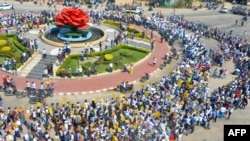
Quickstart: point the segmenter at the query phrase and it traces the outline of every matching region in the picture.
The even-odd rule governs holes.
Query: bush
[[[18,62],[16,65],[17,69],[18,68],[22,66],[22,63]]]
[[[5,40],[0,40],[0,47],[1,47],[7,44],[7,41]]]
[[[120,24],[117,22],[110,20],[106,20],[102,23],[115,27],[113,28],[118,28],[119,29],[120,28]]]
[[[106,54],[105,53],[104,58],[106,61],[111,61],[113,59],[113,55],[111,54]]]
[[[199,7],[200,9],[203,8],[203,4],[201,3]]]
[[[13,41],[14,45],[22,51],[25,52],[27,50],[26,47],[23,46],[18,40],[14,39]]]
[[[131,25],[128,26],[128,31],[131,32],[133,32],[135,29],[135,27]]]
[[[2,35],[0,35],[0,40],[7,40],[6,35],[4,34]]]
[[[11,51],[11,47],[9,46],[5,46],[1,48],[1,52],[7,52]]]
[[[131,52],[127,51],[123,51],[125,52],[121,52],[120,55],[126,57],[132,57],[132,56]]]
[[[7,58],[11,58],[12,57],[11,54],[3,53],[5,54],[1,53],[0,52],[0,57]]]

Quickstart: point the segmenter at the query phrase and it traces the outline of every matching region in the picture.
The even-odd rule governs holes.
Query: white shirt
[[[30,82],[27,82],[26,85],[27,88],[30,88],[30,84],[31,86]]]
[[[32,88],[36,89],[36,83],[32,83],[31,85],[31,89]]]
[[[44,88],[44,84],[41,84],[40,87],[41,90],[45,89]]]
[[[82,73],[83,70],[82,67],[79,67],[78,69],[79,73]]]
[[[113,68],[113,63],[110,63],[109,66],[111,68]]]
[[[42,51],[42,54],[46,54],[46,50],[44,48]]]
[[[47,75],[48,74],[48,70],[46,69],[44,69],[44,75]]]

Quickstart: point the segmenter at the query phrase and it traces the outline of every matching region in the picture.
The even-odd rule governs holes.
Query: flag
[[[36,105],[37,107],[41,107],[42,105],[42,103],[41,102],[37,102]]]
[[[63,105],[65,105],[65,100],[63,99],[59,102]]]

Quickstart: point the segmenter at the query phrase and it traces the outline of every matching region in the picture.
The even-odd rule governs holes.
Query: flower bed
[[[0,60],[2,64],[4,60],[8,58],[11,59],[15,59],[16,63],[16,68],[18,68],[22,65],[20,57],[21,56],[23,52],[25,52],[27,53],[27,57],[31,57],[29,55],[33,54],[33,51],[30,50],[26,47],[21,44],[18,40],[17,35],[13,34],[2,34],[4,35],[0,35]]]
[[[130,64],[138,61],[145,57],[150,51],[146,49],[137,47],[134,47],[126,45],[119,45],[111,49],[102,51],[100,52],[95,52],[88,55],[89,59],[85,62],[83,62],[79,61],[81,56],[80,54],[69,55],[58,69],[56,72],[56,76],[61,76],[62,72],[62,70],[66,70],[70,66],[72,75],[76,75],[74,74],[76,67],[82,66],[82,67],[85,73],[89,67],[93,68],[94,64],[97,65],[97,73],[102,73],[107,72],[108,66],[111,61],[114,65],[114,70],[121,69],[123,68],[125,64]],[[97,58],[98,56],[98,59],[93,61],[88,61],[90,60],[94,60],[90,58]],[[125,56],[120,54],[124,54],[124,53],[130,56],[130,57]],[[71,63],[73,59],[75,63]]]

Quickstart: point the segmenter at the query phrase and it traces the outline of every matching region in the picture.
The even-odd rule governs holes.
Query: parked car
[[[225,8],[222,8],[220,12],[223,13],[228,13],[228,8],[224,7]]]
[[[143,11],[142,7],[138,6],[133,7],[135,6],[131,6],[129,7],[125,7],[125,12],[128,13],[141,14],[143,14],[144,10]]]
[[[0,4],[0,10],[10,10],[14,9],[13,5],[12,4],[4,3],[2,4]]]

